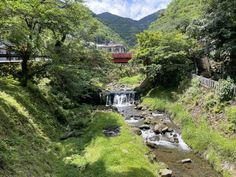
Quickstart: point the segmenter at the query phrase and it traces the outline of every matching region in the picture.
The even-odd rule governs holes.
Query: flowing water
[[[214,171],[209,163],[199,156],[193,153],[189,146],[185,143],[181,136],[181,131],[171,120],[169,115],[164,112],[155,111],[141,110],[135,104],[135,92],[131,91],[117,91],[115,92],[109,92],[107,96],[106,105],[116,107],[120,113],[124,116],[125,120],[130,126],[138,128],[141,130],[141,135],[147,145],[153,147],[153,153],[158,161],[163,162],[168,165],[168,166],[173,172],[173,177],[221,177],[221,175]],[[191,159],[191,162],[185,163],[180,162],[185,159]]]

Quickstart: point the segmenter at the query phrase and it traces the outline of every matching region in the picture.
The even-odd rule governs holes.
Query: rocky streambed
[[[195,154],[193,152],[189,146],[184,142],[181,136],[181,131],[172,121],[170,117],[167,113],[156,110],[157,111],[151,111],[141,107],[141,106],[130,105],[126,106],[117,107],[119,112],[124,116],[125,120],[132,128],[134,132],[138,135],[142,136],[147,146],[150,147],[151,152],[154,156],[154,160],[161,162],[163,162],[167,165],[167,169],[162,169],[160,176],[185,177],[221,177],[221,175],[216,172],[206,160]]]
[[[123,89],[121,93],[116,91],[117,94],[114,96],[112,102],[117,103],[118,100],[120,104],[116,104],[114,105],[123,116],[125,120],[132,128],[135,134],[143,137],[144,141],[149,148],[150,146],[150,151],[152,159],[150,160],[162,162],[166,164],[166,169],[162,169],[159,174],[164,177],[221,177],[221,175],[216,172],[206,160],[195,154],[193,152],[189,146],[184,142],[181,136],[181,131],[172,121],[170,117],[167,113],[156,110],[157,111],[153,111],[143,108],[142,106],[133,104],[135,103],[134,99],[126,98],[127,94],[125,94]]]

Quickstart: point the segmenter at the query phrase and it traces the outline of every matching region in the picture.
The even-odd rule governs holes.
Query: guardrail
[[[192,74],[192,77],[200,79],[199,80],[201,85],[207,88],[216,89],[217,89],[218,83],[219,82],[208,78],[205,78],[205,77],[194,74]],[[236,95],[236,85],[235,85],[233,90],[234,94],[235,97]]]

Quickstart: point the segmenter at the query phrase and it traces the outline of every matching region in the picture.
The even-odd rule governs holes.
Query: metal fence
[[[200,82],[201,85],[207,88],[217,89],[218,83],[217,81],[207,78],[194,74],[192,75],[194,78],[198,78]],[[236,95],[236,86],[234,86],[234,91],[233,89],[234,95],[235,97]]]

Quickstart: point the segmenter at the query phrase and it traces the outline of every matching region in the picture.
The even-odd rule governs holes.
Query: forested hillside
[[[105,25],[101,22],[95,18],[94,19],[93,18],[94,22],[97,26],[96,28],[97,28],[94,34],[93,35],[94,42],[100,44],[108,43],[112,41],[116,43],[120,43],[126,45],[127,45],[125,41],[119,34],[114,31],[109,27]]]
[[[163,10],[161,10],[157,12],[147,16],[142,19],[138,20],[138,21],[130,19],[131,18],[125,18],[115,15],[108,13],[108,12],[97,15],[98,19],[117,33],[125,40],[128,45],[133,46],[136,44],[136,34],[137,34],[143,31],[149,27],[151,23],[155,21],[159,18],[161,13],[163,13]]]
[[[236,21],[236,1],[220,0],[205,1],[199,0],[173,0],[164,13],[156,22],[152,24],[148,30],[138,35],[138,44],[136,50],[136,60],[143,64],[145,67],[146,80],[135,90],[147,96],[143,98],[143,104],[154,110],[167,111],[182,128],[182,134],[185,140],[197,153],[204,154],[204,156],[214,167],[219,172],[225,177],[236,175],[234,145],[235,147],[235,123],[236,117],[232,115],[235,110],[235,92],[234,92],[236,80],[235,63],[236,39],[235,35]],[[197,77],[191,73],[193,73],[210,78]],[[223,166],[226,162],[229,166]],[[211,85],[214,81],[215,85]],[[209,82],[209,85],[205,84]]]
[[[191,20],[196,20],[200,18],[200,17],[204,15],[204,8],[206,8],[208,3],[208,1],[202,0],[194,0],[196,1],[188,0],[173,0],[165,11],[162,15],[160,19],[153,23],[149,28],[149,30],[153,30],[153,31],[157,30],[164,31],[170,31],[178,29],[179,30],[185,30],[185,28],[193,21]]]

